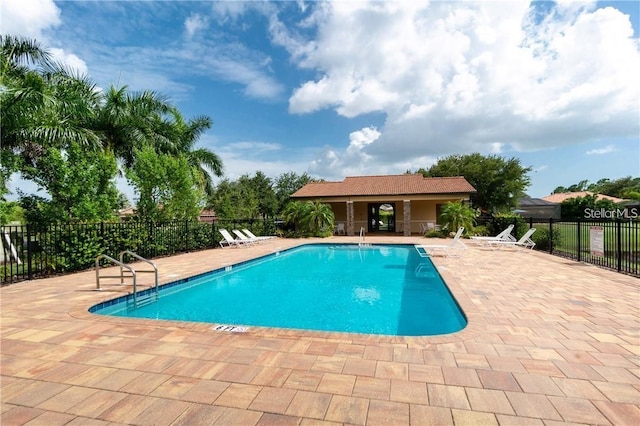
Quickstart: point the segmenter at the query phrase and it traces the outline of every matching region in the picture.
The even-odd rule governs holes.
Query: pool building
[[[420,174],[403,174],[397,175],[363,176],[346,177],[342,182],[315,182],[309,183],[293,194],[291,198],[298,201],[311,200],[319,200],[330,205],[335,215],[336,230],[344,230],[345,235],[356,235],[362,227],[368,233],[387,233],[407,236],[424,233],[427,229],[437,229],[439,225],[438,220],[442,206],[447,202],[463,201],[468,202],[471,194],[477,191],[463,176],[426,178]]]

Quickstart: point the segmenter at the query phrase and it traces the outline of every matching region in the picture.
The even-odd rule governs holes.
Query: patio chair
[[[220,246],[223,247],[229,247],[233,246],[234,247],[238,247],[243,245],[247,243],[239,239],[235,239],[226,229],[219,229],[220,234],[222,235],[224,239],[219,242]]]
[[[243,242],[245,244],[254,244],[258,242],[258,239],[251,238],[236,229],[232,230],[232,231],[237,237],[236,239]]]
[[[515,241],[505,241],[507,240],[499,241],[489,241],[488,243],[492,248],[513,247],[520,247],[532,249],[536,245],[531,238],[532,234],[535,232],[536,228],[530,228],[519,240]]]
[[[460,227],[456,233],[453,239],[450,243],[446,244],[426,245],[428,244],[417,244],[413,246],[421,257],[429,257],[438,254],[445,256],[456,255],[462,250],[466,249],[465,244],[460,239],[464,231],[464,227]]]
[[[507,228],[495,236],[472,236],[471,239],[478,242],[484,243],[488,243],[494,241],[511,241],[515,243],[516,239],[511,233],[514,228],[514,224],[510,224]]]
[[[337,235],[346,235],[345,224],[341,222],[336,224],[335,233]]]
[[[254,234],[248,229],[245,228],[241,230],[245,235],[254,240],[260,242],[276,238],[276,236],[275,235],[271,236],[257,236]]]

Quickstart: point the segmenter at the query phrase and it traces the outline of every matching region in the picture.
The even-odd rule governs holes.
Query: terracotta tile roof
[[[475,189],[462,176],[454,177],[425,178],[420,174],[405,174],[399,175],[364,176],[346,177],[342,182],[311,182],[290,196],[294,198],[303,198],[349,196],[401,195],[434,194],[447,194],[476,193]]]
[[[542,199],[550,202],[557,203],[561,203],[566,200],[573,198],[584,197],[594,195],[594,193],[589,191],[583,191],[579,192],[572,192],[558,193],[552,194],[548,196],[542,197]],[[620,203],[626,201],[626,200],[615,197],[602,194],[596,194],[596,200],[600,200],[605,199],[609,200],[615,203]]]

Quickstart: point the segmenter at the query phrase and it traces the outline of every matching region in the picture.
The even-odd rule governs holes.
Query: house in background
[[[129,207],[124,208],[119,210],[118,213],[120,220],[129,220],[136,216],[137,214],[137,209],[134,207],[129,206]]]
[[[198,221],[201,222],[209,223],[213,223],[217,221],[217,217],[215,211],[213,210],[209,210],[206,209],[202,210],[198,218]]]
[[[513,212],[524,218],[540,219],[546,220],[550,219],[559,220],[561,217],[561,207],[559,203],[557,203],[538,198],[523,198],[518,201],[517,209]]]
[[[318,200],[331,206],[337,226],[344,227],[347,235],[356,235],[362,227],[369,233],[401,233],[406,236],[424,232],[429,229],[436,229],[441,207],[447,202],[463,201],[468,202],[471,194],[477,191],[462,177],[448,177],[426,178],[419,174],[364,176],[347,177],[341,182],[311,182],[290,196],[295,201]]]
[[[581,197],[591,196],[596,195],[596,201],[599,201],[603,199],[609,200],[617,204],[622,203],[628,200],[602,194],[595,194],[589,191],[582,191],[580,192],[574,192],[556,193],[543,197],[542,196],[542,200],[560,204],[564,201],[569,199]]]
[[[564,201],[575,198],[595,195],[597,201],[602,200],[608,200],[616,204],[627,206],[632,206],[636,202],[633,200],[627,200],[602,194],[597,194],[588,191],[574,192],[556,193],[540,198],[524,198],[519,200],[515,213],[526,219],[549,220],[547,219],[561,220],[561,205]]]

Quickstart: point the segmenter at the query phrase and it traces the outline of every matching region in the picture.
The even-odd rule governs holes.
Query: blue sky
[[[636,1],[600,2],[581,1],[533,2],[512,0],[467,2],[433,1],[238,2],[158,1],[131,2],[94,1],[4,0],[0,7],[2,33],[34,37],[53,50],[55,57],[93,78],[100,87],[127,85],[132,90],[155,90],[167,95],[188,116],[209,115],[215,124],[199,143],[219,154],[224,162],[226,179],[261,171],[271,178],[290,171],[335,181],[353,175],[397,174],[428,167],[443,156],[476,152],[519,158],[524,166],[532,167],[529,196],[544,197],[560,185],[640,174],[640,3]],[[32,184],[14,178],[13,185],[29,192],[36,189]],[[132,200],[134,194],[120,181],[120,186]]]

